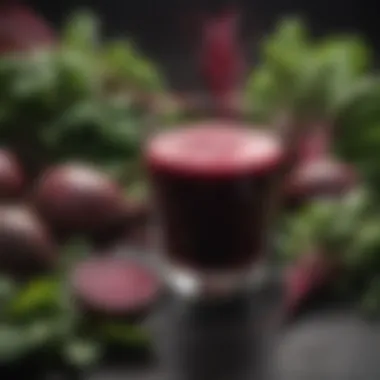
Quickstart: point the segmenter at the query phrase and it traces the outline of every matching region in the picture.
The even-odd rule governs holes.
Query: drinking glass
[[[159,230],[158,249],[163,260],[165,269],[165,277],[175,291],[188,296],[226,296],[244,288],[257,276],[258,270],[265,256],[265,242],[267,223],[268,197],[274,176],[282,163],[283,151],[279,139],[270,131],[243,124],[216,120],[179,126],[154,134],[147,139],[144,151],[145,162],[147,167]]]

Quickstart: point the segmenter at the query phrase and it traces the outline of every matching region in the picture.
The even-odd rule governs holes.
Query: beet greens
[[[315,201],[297,214],[285,220],[278,246],[279,258],[289,264],[302,262],[312,252],[323,258],[325,269],[331,274],[323,279],[331,285],[330,290],[343,291],[345,297],[358,300],[368,309],[371,304],[371,312],[379,313],[380,291],[375,285],[380,271],[380,237],[378,230],[380,223],[379,209],[370,193],[362,189],[351,192],[339,200],[323,200]],[[339,271],[330,271],[332,266],[339,269]],[[293,294],[292,286],[289,286],[289,294]],[[304,271],[300,266],[300,274]],[[302,294],[304,298],[307,298],[306,294]],[[307,286],[312,289],[312,285]]]

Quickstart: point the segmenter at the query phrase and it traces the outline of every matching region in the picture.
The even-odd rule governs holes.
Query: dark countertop
[[[273,285],[245,299],[237,300],[228,304],[210,307],[202,306],[196,307],[172,298],[168,300],[150,322],[157,344],[158,360],[160,364],[138,369],[107,369],[90,376],[88,380],[241,380],[247,379],[264,380],[380,380],[380,324],[367,322],[350,310],[327,310],[310,312],[290,325],[281,326],[280,319],[281,314],[279,293]]]

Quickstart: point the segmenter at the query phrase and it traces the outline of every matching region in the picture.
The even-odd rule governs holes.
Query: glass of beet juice
[[[161,233],[160,248],[168,268],[167,278],[175,290],[186,295],[227,295],[247,285],[247,281],[255,277],[255,271],[260,265],[264,254],[267,223],[266,212],[268,208],[268,194],[273,178],[281,163],[283,153],[280,142],[275,135],[268,131],[260,130],[247,125],[215,121],[199,124],[180,126],[157,134],[148,139],[145,149],[145,158],[150,178]]]

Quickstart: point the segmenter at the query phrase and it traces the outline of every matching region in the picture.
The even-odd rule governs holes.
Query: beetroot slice
[[[158,278],[146,268],[136,262],[124,259],[110,258],[92,258],[84,261],[78,264],[74,270],[72,276],[72,284],[74,293],[81,305],[86,309],[95,313],[107,316],[134,316],[139,315],[150,308],[151,305],[157,300],[160,288]]]
[[[302,307],[306,301],[310,300],[315,295],[329,284],[333,280],[336,273],[337,266],[321,254],[311,253],[302,256],[289,270],[286,274],[285,281],[285,306],[287,315],[291,317],[296,315]]]

